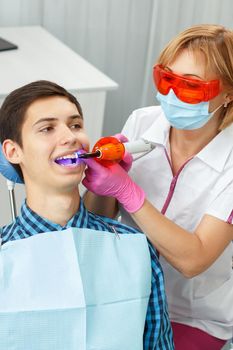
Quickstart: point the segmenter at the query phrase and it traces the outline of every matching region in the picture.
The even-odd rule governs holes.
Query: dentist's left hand
[[[85,187],[92,192],[98,195],[105,196],[113,197],[117,199],[123,206],[128,212],[133,213],[139,210],[142,206],[145,200],[145,194],[143,190],[135,183],[133,181],[121,165],[117,164],[107,167],[103,166],[92,159],[85,159],[84,161],[88,167],[85,171],[85,177],[82,182]]]

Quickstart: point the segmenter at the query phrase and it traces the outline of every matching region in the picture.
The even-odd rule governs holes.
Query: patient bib
[[[11,241],[3,245],[0,251],[0,349],[5,350],[143,350],[143,335],[147,309],[151,288],[151,266],[149,250],[145,236],[141,234],[124,234],[118,235],[111,233],[86,229],[70,228],[63,231],[39,234],[26,239]]]

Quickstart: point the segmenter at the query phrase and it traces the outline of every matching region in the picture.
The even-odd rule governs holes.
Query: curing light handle
[[[141,139],[134,141],[124,143],[120,142],[117,138],[110,136],[108,137],[103,137],[95,144],[91,153],[84,154],[80,155],[80,158],[95,158],[95,160],[105,166],[109,166],[115,163],[119,162],[123,159],[125,151],[126,151],[132,154],[137,153],[148,152],[155,148],[155,145],[148,141]]]
[[[130,153],[132,154],[137,153],[146,152],[150,151],[155,148],[155,145],[148,141],[146,140],[140,139],[138,140],[124,143],[125,150]]]
[[[156,147],[150,142],[142,139],[141,139],[134,141],[133,141],[122,143],[115,139],[119,142],[115,143],[109,142],[100,146],[97,142],[93,149],[93,154],[96,154],[99,159],[107,160],[118,161],[122,160],[125,152],[126,151],[132,154],[138,153],[147,152],[151,150]]]

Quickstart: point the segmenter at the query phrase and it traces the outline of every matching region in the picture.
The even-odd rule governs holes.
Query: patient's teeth
[[[78,154],[76,153],[68,155],[65,156],[59,157],[58,156],[57,160],[64,159],[71,159],[69,158],[74,159],[78,158]]]

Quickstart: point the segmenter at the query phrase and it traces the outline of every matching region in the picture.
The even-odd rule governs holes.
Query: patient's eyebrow
[[[36,121],[33,125],[34,126],[35,126],[41,123],[46,122],[52,122],[60,120],[58,119],[60,118],[52,117],[45,117],[47,118],[42,118]],[[83,119],[78,113],[77,115],[73,115],[68,117],[67,119],[70,120],[68,119],[72,120],[77,119],[83,120]]]

